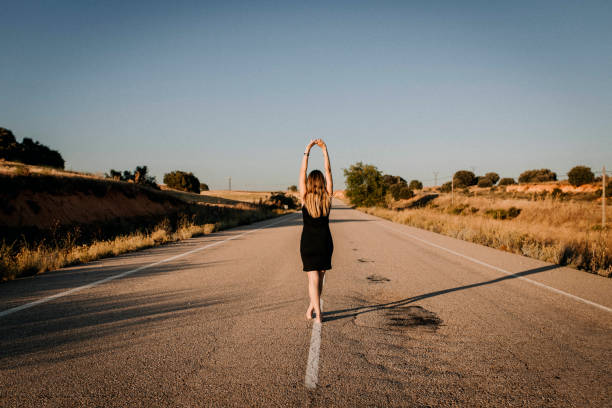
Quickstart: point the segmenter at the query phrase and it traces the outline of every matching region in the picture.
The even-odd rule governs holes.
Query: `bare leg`
[[[324,281],[325,271],[318,271],[319,273],[319,287],[318,285],[319,298],[323,297],[322,296],[323,287]]]
[[[315,321],[320,323],[321,321],[320,301],[319,290],[320,282],[319,275],[319,271],[308,271],[309,285],[309,291],[310,303],[309,310],[314,309],[316,316]]]

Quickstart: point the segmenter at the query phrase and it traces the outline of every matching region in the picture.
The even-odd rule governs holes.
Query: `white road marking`
[[[321,323],[313,322],[311,338],[308,358],[305,379],[305,386],[310,389],[315,389],[318,382],[318,372],[319,360],[321,337]],[[321,313],[323,310],[323,301],[321,298],[320,305]]]
[[[383,223],[378,224],[390,230],[400,233],[418,241],[465,259],[480,265],[493,269],[509,276],[511,276],[559,294],[598,308],[607,312],[612,312],[612,308],[607,307],[580,297],[544,284],[519,275],[471,257],[449,249],[395,228],[388,226]]]
[[[115,275],[81,286],[62,292],[39,299],[35,301],[11,308],[0,312],[0,318],[22,310],[28,309],[37,305],[87,289],[91,288],[110,281],[121,278],[146,269],[181,258],[188,255],[216,246],[251,233],[285,221],[289,217],[283,216],[281,219],[256,229],[250,230],[241,234],[232,236],[222,241],[218,241],[214,243],[202,246],[186,252],[146,265]]]

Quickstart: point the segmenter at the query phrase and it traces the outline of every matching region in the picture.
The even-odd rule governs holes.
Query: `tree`
[[[592,172],[590,167],[583,166],[579,165],[574,167],[569,171],[568,176],[569,182],[574,186],[579,186],[585,184],[592,183],[594,180],[594,173]]]
[[[446,182],[440,186],[440,192],[451,192],[452,188],[452,183],[450,182]]]
[[[492,183],[494,186],[500,179],[500,177],[498,173],[492,172],[487,172],[484,177],[488,178]]]
[[[524,171],[518,178],[519,183],[529,183],[529,182],[533,183],[553,181],[557,181],[557,175],[549,169],[542,168],[544,169],[536,169]]]
[[[169,187],[178,190],[190,192],[200,193],[200,183],[197,177],[190,172],[178,171],[179,170],[164,174],[163,182]]]
[[[344,169],[345,183],[347,187],[345,193],[347,197],[353,205],[360,206],[373,206],[384,203],[384,198],[387,190],[387,186],[383,179],[383,176],[376,166],[365,164],[359,162],[350,166],[349,169]]]
[[[200,191],[209,191],[209,186],[205,183],[200,183]]]
[[[292,185],[288,187],[288,191],[297,192],[298,189],[296,185]]]
[[[454,181],[454,186],[457,188],[468,187],[477,184],[477,179],[474,173],[470,171],[464,170],[460,170],[455,173],[453,177]]]
[[[105,178],[111,178],[118,181],[134,182],[136,184],[144,185],[156,189],[160,189],[156,182],[156,177],[148,175],[148,166],[137,166],[133,173],[125,169],[123,172],[112,169],[110,169],[109,173],[105,173]]]
[[[499,185],[502,186],[508,185],[512,185],[516,184],[516,181],[512,178],[503,178],[499,181]]]
[[[409,185],[408,187],[412,190],[421,190],[423,187],[423,185],[421,181],[417,180],[411,180]]]
[[[24,138],[22,143],[18,143],[14,135],[10,130],[0,127],[0,158],[7,160],[21,162],[25,164],[49,166],[64,169],[65,162],[60,153],[30,138]]]
[[[484,188],[488,187],[492,187],[494,183],[493,184],[492,180],[487,177],[480,177],[477,184],[478,186],[479,187]]]

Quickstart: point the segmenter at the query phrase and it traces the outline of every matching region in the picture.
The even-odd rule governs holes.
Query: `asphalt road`
[[[300,213],[202,237],[0,285],[0,403],[1,407],[88,406],[164,406],[342,406],[434,406],[595,407],[612,406],[612,280],[518,256],[389,222],[356,211],[336,202],[330,219],[335,246],[332,270],[327,274],[324,294],[324,322],[319,328],[303,319],[308,302],[306,280],[299,257]]]

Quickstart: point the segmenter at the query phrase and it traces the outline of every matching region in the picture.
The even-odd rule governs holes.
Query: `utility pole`
[[[231,187],[231,176],[229,176],[229,190],[230,192],[232,188]]]
[[[606,170],[604,165],[602,168],[602,230],[605,229],[606,225]]]
[[[438,176],[439,172],[437,171],[435,171],[433,172],[435,181],[434,186],[437,186],[438,184]]]

